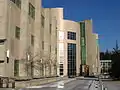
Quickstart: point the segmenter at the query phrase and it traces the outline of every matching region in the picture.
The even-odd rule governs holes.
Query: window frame
[[[34,20],[35,18],[35,8],[29,1],[29,16],[33,18]]]
[[[15,31],[15,39],[16,37],[19,41],[20,39],[20,27],[16,26]]]
[[[67,39],[72,40],[76,40],[76,32],[74,32],[68,31],[67,34]]]

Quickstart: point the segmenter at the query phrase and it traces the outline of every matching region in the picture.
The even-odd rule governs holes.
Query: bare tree
[[[41,55],[42,53],[41,52],[39,53],[34,54],[32,53],[30,48],[29,47],[26,51],[25,58],[21,60],[25,61],[24,65],[25,63],[25,71],[27,75],[27,77],[31,79],[34,78],[34,71],[35,69],[38,73],[39,72],[40,75],[38,76],[43,77],[49,77],[47,76],[51,77],[52,76],[52,72],[53,70],[55,77],[57,74],[57,69],[58,65],[57,61],[56,54],[53,54],[49,55],[45,54]],[[53,68],[55,69],[52,69]]]
[[[56,54],[53,54],[52,52],[51,57],[51,66],[55,69],[53,70],[55,75],[56,77],[57,75],[57,71],[58,65],[57,58]]]
[[[29,47],[26,51],[26,52],[25,56],[26,54],[25,59],[22,60],[25,60],[25,71],[27,75],[27,77],[32,78],[33,78],[33,72],[34,74],[33,70],[36,66],[36,64],[34,63],[39,61],[38,57],[40,56],[40,53],[36,53],[34,56],[33,53],[32,53],[30,48]]]

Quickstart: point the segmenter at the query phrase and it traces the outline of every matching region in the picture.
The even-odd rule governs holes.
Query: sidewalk
[[[39,86],[45,84],[47,84],[61,80],[60,79],[60,77],[56,77],[52,78],[48,78],[40,79],[35,79],[27,81],[16,81],[15,84],[16,88],[23,88],[31,86]],[[68,78],[67,77],[63,77],[63,80],[67,80]]]
[[[60,82],[64,83],[65,84],[66,84],[74,80],[75,80],[75,78],[73,79],[68,79],[60,80],[59,82],[59,80],[55,82],[52,83],[52,82],[48,84],[41,85],[37,86],[31,86],[25,88],[37,88],[50,87],[57,87]]]

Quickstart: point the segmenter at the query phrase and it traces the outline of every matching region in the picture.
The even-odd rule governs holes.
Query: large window
[[[30,2],[29,4],[29,14],[34,20],[35,18],[35,8]]]
[[[42,41],[42,49],[44,49],[44,41]]]
[[[16,4],[20,9],[21,7],[21,0],[9,0]]]
[[[68,32],[68,37],[67,38],[71,40],[76,40],[76,33],[74,32]]]
[[[68,76],[75,75],[76,75],[76,44],[70,43],[68,43],[68,56],[67,54],[68,58]]]
[[[15,37],[18,39],[20,39],[20,28],[16,26],[15,33]]]

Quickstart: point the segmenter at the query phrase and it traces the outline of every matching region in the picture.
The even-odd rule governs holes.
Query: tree
[[[112,55],[110,51],[107,49],[106,52],[101,52],[100,55],[100,60],[111,60],[111,55]]]
[[[37,78],[46,77],[57,76],[57,72],[58,64],[57,60],[56,53],[50,53],[52,54],[46,53],[46,54],[41,51],[40,52],[36,52],[35,54],[33,53],[30,47],[29,46],[26,50],[26,51],[22,59],[20,60],[16,60],[19,61],[15,66],[17,66],[15,70],[18,70],[20,63],[22,62],[23,67],[22,71],[25,75],[26,78],[23,79],[30,79]],[[16,77],[19,77],[19,71],[16,71],[15,73]],[[38,75],[38,77],[34,76],[37,75]]]
[[[110,72],[111,77],[113,77],[113,79],[119,79],[120,77],[120,52],[117,41],[116,42],[116,46],[117,47],[113,48],[112,57],[112,66]]]
[[[40,62],[40,58],[39,57],[40,57],[40,53],[36,53],[35,55],[31,52],[31,48],[29,47],[27,48],[27,50],[26,50],[25,58],[24,59],[22,59],[22,61],[25,61],[25,67],[24,68],[28,78],[31,78],[31,79],[35,77],[33,75],[34,74],[34,68],[36,68],[36,67],[39,68],[40,65],[38,65],[38,62]],[[39,64],[40,64],[40,63]]]

